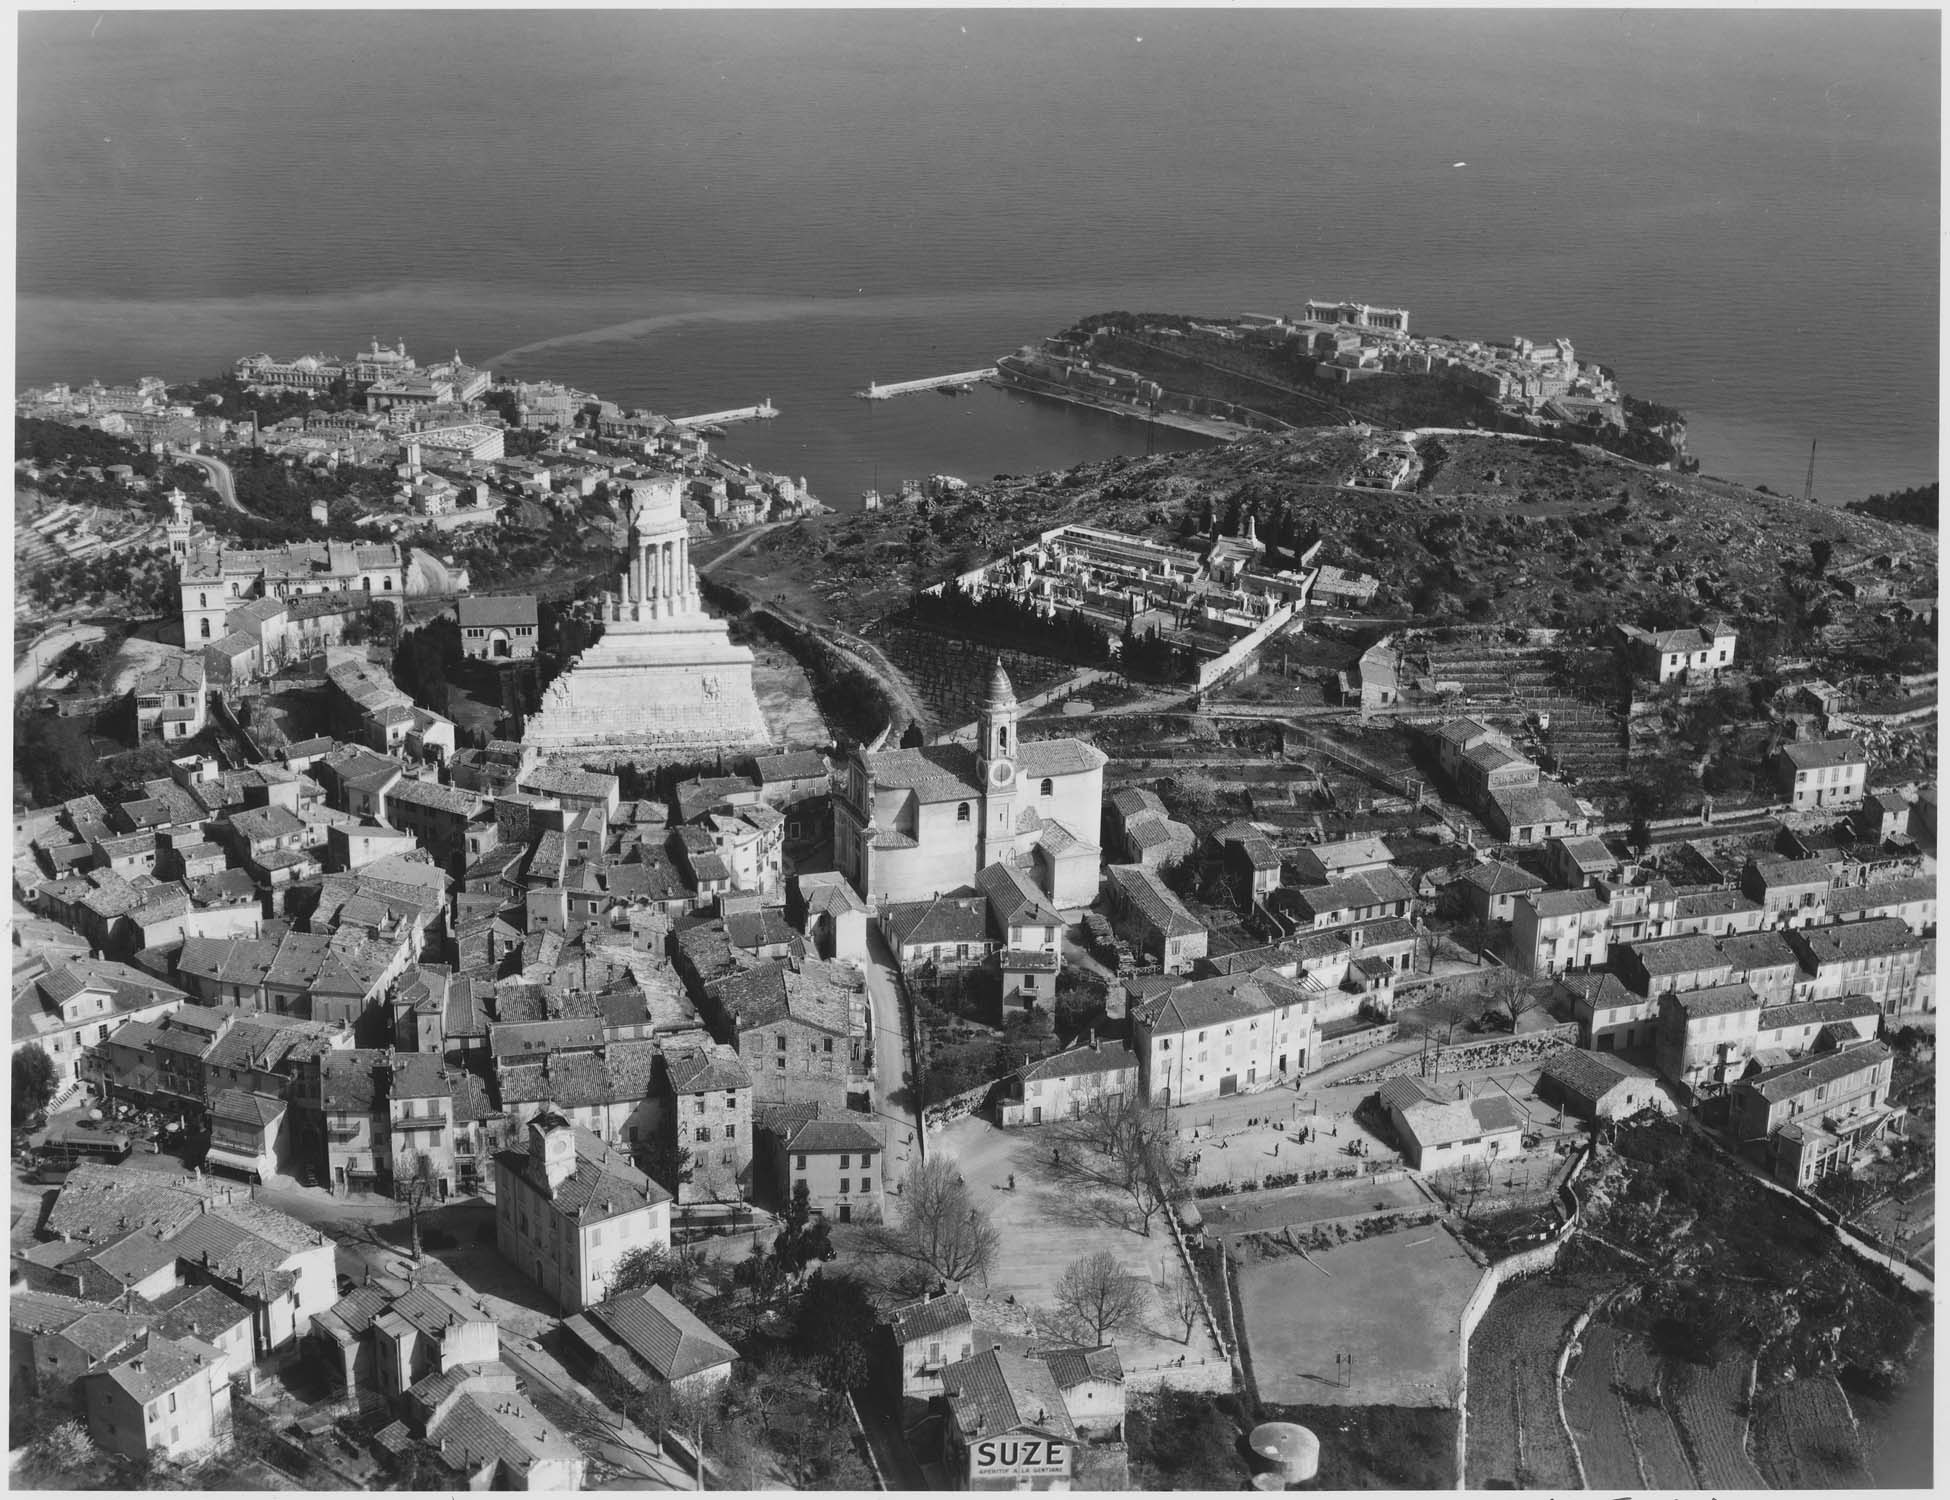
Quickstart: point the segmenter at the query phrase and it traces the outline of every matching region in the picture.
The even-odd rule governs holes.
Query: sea
[[[15,374],[20,383],[210,374],[245,353],[349,353],[375,338],[681,416],[772,400],[782,415],[729,429],[722,453],[797,476],[842,509],[909,476],[1031,473],[1200,439],[1003,390],[860,401],[864,385],[978,368],[1093,311],[1294,312],[1311,296],[1407,307],[1415,332],[1569,339],[1635,394],[1681,408],[1705,472],[1802,494],[1812,449],[1815,493],[1831,503],[1935,480],[1937,469],[1941,18],[1933,11],[1059,10],[601,11],[26,12],[19,17]]]

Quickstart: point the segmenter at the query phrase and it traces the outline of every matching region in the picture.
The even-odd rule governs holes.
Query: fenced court
[[[1366,1238],[1341,1247],[1239,1267],[1238,1284],[1246,1339],[1262,1401],[1278,1404],[1432,1406],[1455,1405],[1460,1375],[1460,1321],[1464,1306],[1484,1274],[1445,1229],[1432,1225]]]

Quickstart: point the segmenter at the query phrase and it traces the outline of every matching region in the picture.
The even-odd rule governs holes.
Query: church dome
[[[987,704],[989,708],[1015,708],[1017,701],[1012,685],[999,657],[997,657],[987,696]]]

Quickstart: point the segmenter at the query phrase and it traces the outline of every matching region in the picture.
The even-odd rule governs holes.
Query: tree
[[[666,1133],[638,1151],[637,1164],[644,1172],[673,1195],[678,1197],[681,1186],[690,1182],[693,1174],[692,1157],[688,1147],[678,1142],[673,1135]]]
[[[1134,1319],[1140,1310],[1142,1283],[1123,1268],[1111,1251],[1101,1250],[1069,1262],[1055,1289],[1055,1308],[1094,1343],[1106,1343],[1111,1335]]]
[[[1433,1174],[1432,1181],[1439,1193],[1468,1221],[1474,1218],[1476,1206],[1490,1185],[1491,1175],[1488,1165],[1480,1160],[1469,1160]]]
[[[1167,1207],[1180,1179],[1170,1118],[1162,1108],[1126,1095],[1101,1094],[1092,1098],[1065,1130],[1066,1141],[1075,1149],[1060,1164],[1071,1180],[1100,1186],[1127,1200],[1136,1219],[1135,1228],[1148,1238],[1153,1217]]]
[[[1490,983],[1491,1002],[1508,1016],[1514,1034],[1523,1015],[1545,1008],[1546,1000],[1538,991],[1530,974],[1522,967],[1512,965],[1499,969],[1492,977]]]
[[[1168,1315],[1182,1325],[1184,1332],[1180,1342],[1188,1344],[1202,1310],[1202,1302],[1198,1287],[1181,1262],[1175,1262],[1159,1290],[1162,1303]]]
[[[811,1360],[822,1384],[835,1391],[865,1385],[870,1371],[870,1354],[878,1323],[877,1311],[863,1282],[847,1274],[822,1274],[812,1279],[799,1303],[793,1327],[793,1344]]]
[[[811,1213],[809,1184],[803,1178],[795,1184],[792,1197],[783,1216],[784,1227],[774,1242],[772,1253],[782,1275],[797,1276],[813,1263],[831,1260],[837,1253],[831,1242],[830,1228],[823,1218],[815,1220]]]
[[[913,1281],[958,1283],[988,1273],[1000,1249],[1001,1236],[986,1212],[978,1208],[959,1170],[951,1158],[933,1155],[912,1169],[905,1179],[901,1199],[901,1224],[871,1226],[864,1239],[868,1252],[890,1258],[901,1264]]]
[[[437,1187],[432,1157],[424,1150],[413,1150],[405,1159],[405,1172],[395,1172],[395,1197],[406,1205],[410,1223],[412,1257],[417,1262],[423,1255],[420,1225],[420,1211],[423,1204],[435,1193]]]
[[[1480,965],[1483,960],[1483,950],[1489,947],[1496,935],[1495,923],[1482,917],[1470,916],[1456,924],[1452,934],[1456,942],[1470,952],[1474,961]]]
[[[40,1043],[30,1042],[12,1054],[12,1105],[13,1123],[18,1127],[31,1115],[46,1108],[54,1095],[57,1075],[53,1062]]]

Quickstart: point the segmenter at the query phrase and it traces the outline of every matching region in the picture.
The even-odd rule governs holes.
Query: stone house
[[[1121,1042],[1106,1043],[1095,1037],[1022,1067],[1007,1083],[999,1117],[1003,1126],[1036,1125],[1076,1118],[1091,1102],[1101,1099],[1135,1099],[1139,1086],[1139,1057]]]
[[[1270,1087],[1306,1074],[1315,1049],[1315,1019],[1309,994],[1269,970],[1186,982],[1133,1008],[1132,1023],[1140,1090],[1147,1101],[1170,1106]]]
[[[1865,794],[1868,769],[1868,755],[1858,741],[1845,737],[1833,739],[1790,743],[1779,749],[1772,763],[1777,785],[1795,811],[1823,808],[1851,809],[1857,806]]]
[[[1140,951],[1158,961],[1166,973],[1182,973],[1208,954],[1209,931],[1191,914],[1151,868],[1141,865],[1112,865],[1105,870],[1105,894],[1115,926]]]
[[[1828,1173],[1849,1170],[1865,1150],[1888,1135],[1901,1133],[1904,1110],[1888,1106],[1888,1089],[1893,1067],[1891,1050],[1880,1041],[1870,1041],[1754,1073],[1736,1082],[1731,1092],[1731,1129],[1742,1144],[1761,1158],[1779,1182],[1805,1191]]]

